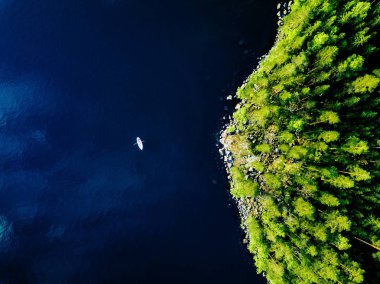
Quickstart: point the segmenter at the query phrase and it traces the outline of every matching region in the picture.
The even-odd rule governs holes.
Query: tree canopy
[[[245,214],[241,214],[242,224],[247,234],[248,248],[252,254],[258,273],[264,273],[269,283],[379,283],[380,279],[380,106],[380,54],[379,50],[380,12],[380,1],[336,0],[295,0],[279,29],[277,39],[273,47],[236,93],[242,107],[234,113],[227,132],[228,147],[235,163],[231,170],[231,192],[234,198],[243,201]]]

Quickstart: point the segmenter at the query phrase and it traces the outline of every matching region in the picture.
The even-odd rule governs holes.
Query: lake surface
[[[231,113],[230,106],[223,98],[232,93],[257,64],[256,58],[267,52],[273,43],[276,29],[276,1],[196,0],[188,1],[154,0],[68,0],[62,1],[40,0],[2,0],[0,4],[0,219],[0,283],[263,283],[262,277],[256,275],[252,260],[244,244],[236,208],[229,196],[226,177],[216,146],[218,133],[223,123],[222,117]],[[133,145],[138,135],[145,141],[143,152]]]

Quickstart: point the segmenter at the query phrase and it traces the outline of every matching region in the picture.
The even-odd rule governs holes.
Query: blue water
[[[230,94],[256,66],[256,58],[269,49],[274,40],[276,20],[275,0],[240,1],[232,0],[160,0],[67,0],[63,1],[41,0],[1,0],[0,6],[0,283],[262,283],[243,242],[236,208],[229,196],[226,177],[217,153],[217,135],[223,123],[222,117],[231,113],[230,105],[223,98]],[[134,144],[137,135],[146,141],[142,152]]]

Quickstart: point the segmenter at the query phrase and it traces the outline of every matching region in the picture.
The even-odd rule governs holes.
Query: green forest
[[[314,0],[296,0],[291,6],[291,11],[283,18],[274,46],[261,60],[258,66],[237,91],[238,104],[231,120],[222,134],[221,141],[232,163],[227,167],[230,180],[230,191],[239,208],[242,227],[246,234],[246,241],[258,273],[262,273],[270,283],[380,283],[380,64],[379,39],[380,23],[380,1]]]

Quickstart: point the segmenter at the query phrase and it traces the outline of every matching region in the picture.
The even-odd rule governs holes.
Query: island
[[[268,54],[262,57],[258,66],[237,91],[235,96],[236,110],[221,134],[222,149],[230,183],[230,192],[238,207],[248,249],[252,253],[257,272],[263,274],[270,283],[380,283],[380,53],[380,1],[314,0],[296,0],[279,13],[280,17],[277,39]]]

